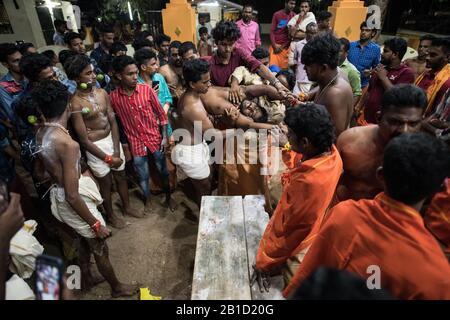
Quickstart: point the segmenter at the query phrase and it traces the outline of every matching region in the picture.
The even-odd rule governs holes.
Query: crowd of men
[[[287,298],[310,283],[319,267],[347,271],[365,280],[369,266],[377,266],[381,271],[381,287],[389,297],[404,299],[450,299],[450,180],[450,39],[426,35],[421,38],[417,57],[404,61],[408,43],[403,38],[393,37],[384,42],[383,49],[373,40],[377,33],[362,20],[358,42],[337,37],[330,26],[331,12],[310,12],[311,2],[288,0],[283,9],[274,13],[270,31],[270,48],[262,47],[258,24],[253,21],[253,6],[245,5],[239,21],[219,21],[212,30],[204,21],[198,29],[199,43],[173,41],[165,34],[154,35],[147,31],[138,32],[133,42],[134,56],[127,55],[127,45],[114,40],[114,30],[106,25],[101,28],[98,45],[88,57],[81,34],[67,31],[64,23],[56,21],[54,43],[68,47],[57,55],[51,51],[38,53],[33,45],[0,44],[0,60],[9,71],[0,81],[0,238],[0,298],[5,298],[4,285],[8,277],[9,241],[22,226],[24,218],[37,220],[43,233],[54,236],[66,246],[68,242],[61,234],[77,239],[77,261],[81,268],[84,290],[102,281],[92,275],[89,266],[92,254],[101,274],[111,287],[112,297],[133,295],[139,287],[119,282],[110,261],[106,240],[111,234],[110,227],[120,229],[126,227],[125,216],[143,218],[154,210],[153,191],[164,193],[168,212],[176,210],[177,204],[171,195],[177,183],[177,171],[184,173],[194,201],[200,208],[202,195],[211,195],[215,188],[218,195],[263,194],[271,217],[258,249],[254,274],[255,282],[267,289],[270,276],[283,274],[286,286],[283,293]],[[269,190],[269,177],[260,174],[261,164],[224,163],[211,165],[210,138],[234,139],[235,128],[243,129],[247,136],[266,130],[276,137],[276,149],[282,152],[286,170],[281,177],[282,193],[280,199],[274,199]],[[133,180],[143,193],[144,211],[130,205],[129,188]],[[22,181],[28,175],[38,196],[37,211]],[[121,213],[114,211],[111,198],[114,189],[121,198]],[[180,139],[176,132],[181,129],[189,134]]]

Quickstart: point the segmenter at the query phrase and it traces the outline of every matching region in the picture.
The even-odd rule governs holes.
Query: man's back
[[[375,176],[376,170],[382,163],[383,151],[383,146],[377,143],[378,135],[378,126],[372,124],[371,126],[357,127],[346,130],[340,135],[337,141],[337,147],[342,158],[344,166],[344,171],[343,178],[337,189],[337,196],[339,200],[353,199],[357,200],[365,198],[372,198],[382,190],[382,187],[377,180]]]
[[[402,299],[450,299],[450,267],[447,260],[437,242],[425,227],[422,217],[416,210],[381,193],[373,200],[361,200],[357,202],[351,200],[340,203],[331,210],[328,218],[302,263],[299,273],[301,282],[318,266],[323,265],[350,271],[365,279],[370,276],[369,270],[379,270],[379,276],[381,287],[387,290],[396,297]]]

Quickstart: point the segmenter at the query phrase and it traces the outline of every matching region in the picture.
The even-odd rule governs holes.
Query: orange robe
[[[313,225],[317,219],[323,216],[328,208],[343,169],[342,160],[335,146],[333,145],[331,155],[305,161],[289,171],[283,178],[283,192],[274,214],[268,224],[260,243],[256,259],[256,264],[259,269],[268,271],[284,265],[302,241],[310,232]]]
[[[427,227],[434,236],[441,242],[444,247],[444,251],[450,254],[450,180],[448,177],[445,182],[446,186],[446,190],[442,192],[437,193],[433,198],[427,210],[424,218]]]
[[[369,266],[378,266],[380,271],[381,287],[389,292],[395,297],[402,299],[450,299],[450,266],[438,243],[426,228],[422,216],[414,209],[389,197],[381,192],[374,200],[361,200],[357,202],[350,200],[342,202],[330,210],[328,217],[310,248],[297,272],[288,287],[282,293],[287,296],[318,267],[322,266],[349,271],[364,279],[368,279],[373,273],[367,271]]]

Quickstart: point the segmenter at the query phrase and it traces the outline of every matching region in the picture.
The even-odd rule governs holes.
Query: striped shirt
[[[148,152],[153,153],[160,149],[162,137],[158,126],[163,126],[168,124],[168,120],[164,111],[157,99],[156,95],[150,87],[144,84],[137,84],[135,90],[130,97],[120,87],[110,94],[111,104],[114,110],[119,117],[123,126],[126,135],[130,144],[131,152],[134,156],[146,156]]]
[[[371,40],[365,47],[361,47],[359,40],[354,42],[351,42],[348,54],[348,60],[357,68],[360,73],[361,77],[361,86],[362,88],[366,87],[369,83],[369,78],[364,76],[364,69],[370,69],[375,68],[380,62],[381,57],[381,53],[380,46]]]

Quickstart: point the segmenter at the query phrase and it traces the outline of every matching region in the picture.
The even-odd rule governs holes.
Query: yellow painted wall
[[[332,27],[334,32],[340,37],[344,37],[352,41],[359,40],[360,32],[360,24],[366,19],[367,11],[367,7],[364,7],[364,2],[356,0],[339,0],[333,2],[332,6],[330,6],[327,10],[333,14],[331,22]]]
[[[196,43],[196,31],[195,10],[191,6],[186,0],[171,0],[162,11],[162,17],[163,23],[164,33],[171,37],[172,41],[176,40],[181,42],[190,41]]]

